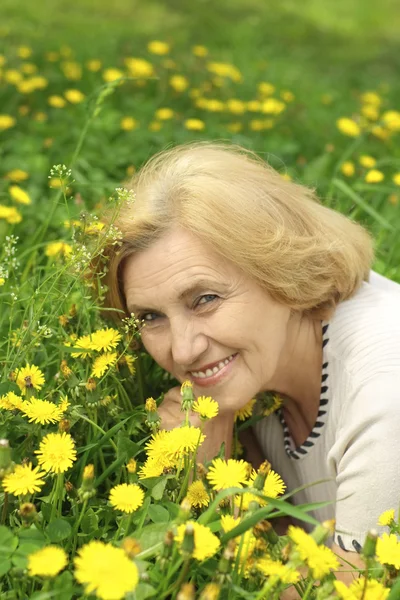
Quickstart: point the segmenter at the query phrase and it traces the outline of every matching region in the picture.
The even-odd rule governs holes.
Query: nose
[[[207,337],[201,330],[198,323],[196,324],[193,319],[182,320],[180,319],[170,319],[171,351],[173,360],[177,365],[189,368],[196,363],[199,359],[207,350],[209,342]]]

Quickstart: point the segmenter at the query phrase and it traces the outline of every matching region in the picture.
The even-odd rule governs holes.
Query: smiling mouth
[[[227,364],[233,360],[237,353],[235,353],[223,360],[216,364],[213,368],[209,368],[204,371],[191,371],[190,374],[195,377],[201,379],[213,376],[223,369]]]

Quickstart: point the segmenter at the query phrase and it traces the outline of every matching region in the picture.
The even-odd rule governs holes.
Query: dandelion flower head
[[[116,330],[112,328],[107,328],[94,332],[90,337],[90,348],[98,352],[109,351],[116,348],[118,344],[121,339],[121,334]]]
[[[386,600],[391,589],[385,587],[379,582],[373,579],[365,581],[365,577],[361,577],[356,580],[348,587],[342,581],[334,581],[334,585],[339,598],[343,600]]]
[[[32,469],[32,463],[22,465],[16,465],[16,466],[13,472],[5,476],[2,483],[5,491],[16,496],[21,496],[38,492],[45,483],[46,482],[42,479],[45,475],[45,473],[41,471],[39,466]]]
[[[203,396],[199,396],[193,405],[192,409],[195,413],[199,414],[200,418],[204,420],[212,419],[218,415],[219,407],[217,402],[210,397]]]
[[[67,555],[63,549],[59,547],[50,545],[29,555],[28,558],[28,571],[30,576],[55,577],[60,571],[64,569],[68,562],[68,558]]]
[[[23,414],[27,416],[30,422],[38,423],[42,424],[55,423],[60,421],[63,415],[63,412],[60,407],[53,403],[48,401],[33,398],[29,401],[24,403],[20,410]]]
[[[334,553],[327,547],[323,545],[319,546],[311,536],[306,533],[303,529],[293,526],[289,526],[288,531],[289,536],[296,546],[297,551],[299,552],[300,556],[306,563],[310,569],[314,578],[319,579],[323,577],[329,573],[331,569],[336,569],[339,567],[339,563]]]
[[[107,370],[116,363],[117,359],[117,352],[109,352],[101,355],[96,358],[93,364],[91,375],[98,378],[102,377]]]
[[[116,548],[110,544],[106,544],[100,541],[94,540],[85,545],[78,551],[77,556],[74,560],[75,568],[75,577],[77,581],[85,586],[85,593],[89,595],[95,593],[97,597],[103,600],[122,600],[128,592],[133,591],[137,586],[139,579],[139,574],[138,569],[134,562],[128,557],[122,548]]]
[[[248,473],[248,463],[242,460],[228,459],[227,461],[217,457],[211,464],[207,477],[214,490],[220,490],[232,487],[238,487],[242,488],[245,483],[247,483]]]
[[[70,468],[76,459],[76,453],[74,441],[69,433],[64,432],[62,433],[51,433],[44,437],[40,444],[39,449],[34,452],[38,455],[38,461],[39,463],[45,471],[50,471],[54,473],[60,473],[64,472]]]
[[[42,388],[45,382],[44,376],[42,372],[37,366],[28,364],[26,366],[16,371],[16,382],[21,391],[24,391],[28,388],[32,388],[38,390]]]
[[[213,534],[209,528],[194,521],[189,521],[179,526],[178,525],[177,534],[174,539],[180,547],[183,542],[186,528],[188,524],[192,524],[194,531],[194,545],[193,558],[200,561],[206,560],[215,554],[218,550],[220,546],[220,542],[217,536]]]
[[[245,406],[235,412],[235,421],[238,420],[243,421],[252,416],[254,406],[256,402],[255,398],[249,401]]]
[[[384,526],[388,526],[392,523],[391,522],[395,520],[395,511],[394,509],[390,509],[388,510],[383,512],[379,517],[378,521],[379,525]]]
[[[400,569],[400,542],[395,534],[389,534],[385,533],[377,540],[376,553],[377,557],[380,563],[394,566],[396,569]]]
[[[189,486],[186,497],[190,503],[192,507],[200,508],[204,506],[208,506],[210,499],[209,495],[202,480],[195,481]]]
[[[135,511],[143,504],[144,496],[144,491],[136,484],[128,484],[124,483],[113,487],[110,492],[109,500],[113,507],[126,513],[131,513]]]

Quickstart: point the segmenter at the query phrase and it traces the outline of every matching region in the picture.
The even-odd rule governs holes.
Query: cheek
[[[142,333],[142,342],[145,348],[148,353],[160,366],[166,370],[169,370],[169,359],[170,353],[168,349],[168,341],[164,339],[163,335],[147,332],[146,334]]]

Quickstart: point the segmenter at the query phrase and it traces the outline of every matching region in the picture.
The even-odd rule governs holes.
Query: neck
[[[284,403],[284,412],[286,421],[294,441],[301,444],[308,436],[314,425],[318,412],[320,399],[321,375],[323,357],[322,346],[322,325],[320,320],[314,320],[295,314],[288,323],[287,340],[277,371],[274,376],[273,387],[272,389],[280,395]]]

